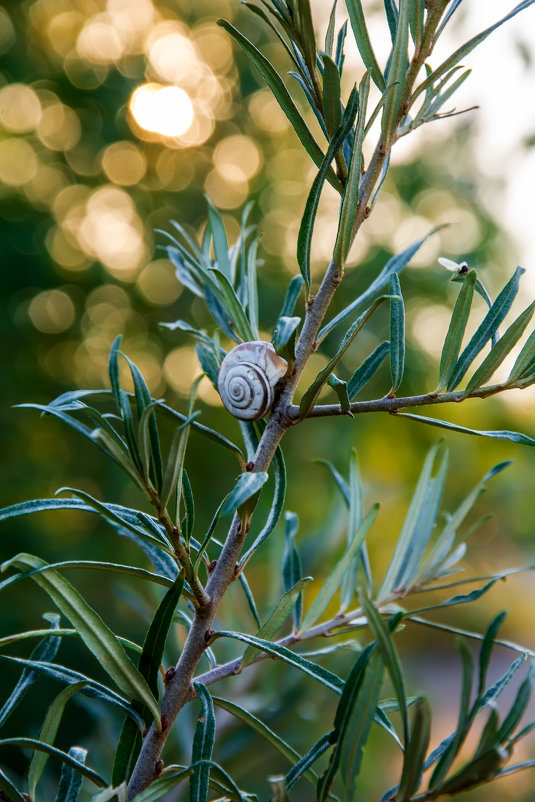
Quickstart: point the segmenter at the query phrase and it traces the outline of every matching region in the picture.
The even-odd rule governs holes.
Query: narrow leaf
[[[390,292],[392,296],[390,303],[390,363],[392,383],[391,393],[395,393],[399,387],[403,378],[405,359],[405,312],[400,283],[398,275],[395,272],[390,278]]]
[[[409,413],[398,413],[396,417],[401,418],[408,418],[423,423],[463,433],[468,434],[496,439],[509,440],[521,444],[531,446],[535,446],[535,440],[523,434],[506,430],[488,431],[472,429],[437,419],[422,416]]]
[[[491,350],[480,366],[469,381],[465,390],[466,394],[486,383],[498,368],[520,338],[532,316],[535,309],[535,302],[532,302],[518,317],[511,325]]]
[[[441,392],[448,386],[457,362],[471,307],[477,275],[472,269],[465,277],[454,308],[442,351],[439,372],[439,382],[435,392]]]
[[[385,92],[386,84],[381,71],[375,57],[367,29],[363,10],[361,0],[346,0],[346,4],[351,26],[360,55],[374,82],[381,92]]]
[[[356,370],[351,377],[348,383],[348,393],[350,401],[353,401],[358,394],[373,377],[380,367],[386,357],[390,352],[390,345],[389,341],[385,341],[378,345],[374,350],[362,363]]]
[[[211,760],[215,736],[215,715],[211,695],[205,686],[199,682],[195,682],[194,687],[201,705],[201,709],[194,735],[192,747],[192,764],[199,763],[192,772],[190,784],[190,802],[206,802],[209,788],[210,766],[205,761]]]
[[[226,500],[221,511],[221,516],[224,517],[233,513],[258,492],[268,479],[268,472],[245,472],[240,475],[235,485]]]
[[[312,580],[312,577],[305,577],[298,580],[296,584],[282,595],[268,619],[256,634],[257,638],[265,639],[271,641],[291,612],[295,605],[296,601],[306,584]],[[241,661],[241,669],[245,668],[252,660],[255,656],[257,651],[254,646],[249,646],[245,651]]]
[[[145,680],[134,666],[115,636],[98,615],[87,603],[75,588],[57,572],[53,571],[41,574],[35,574],[32,578],[49,596],[59,609],[72,623],[89,649],[99,661],[104,670],[111,676],[123,693],[144,702],[150,710],[158,728],[160,724],[160,716],[159,707]],[[31,570],[45,565],[44,561],[32,555],[21,553],[2,565],[2,570],[12,567]]]
[[[80,774],[90,780],[98,787],[103,788],[107,787],[107,783],[98,773],[87,767],[69,754],[50,745],[33,738],[22,738],[6,738],[0,740],[0,746],[12,745],[44,752],[76,770]]]
[[[321,329],[318,335],[318,342],[322,341],[326,335],[363,305],[378,292],[384,288],[389,282],[390,276],[394,273],[400,273],[426,240],[440,229],[443,226],[439,226],[432,229],[427,235],[416,242],[403,251],[390,258],[379,274],[371,283],[364,292],[339,313]]]
[[[408,802],[418,789],[422,776],[425,758],[429,744],[431,729],[431,708],[426,698],[419,698],[416,702],[410,732],[410,740],[405,750],[401,780],[397,796],[401,802]]]
[[[292,99],[281,78],[271,64],[254,45],[227,21],[219,20],[218,24],[226,30],[242,48],[250,60],[263,77],[283,111],[287,117],[304,147],[316,165],[320,166],[323,160],[323,154]],[[332,168],[327,175],[327,180],[340,192],[341,186]]]
[[[331,139],[341,123],[340,77],[337,66],[332,59],[328,55],[324,54],[322,58],[323,64],[323,110],[326,128],[328,134]]]
[[[351,344],[365,324],[383,302],[390,299],[392,296],[385,295],[378,298],[352,325],[348,330],[345,335],[336,354],[317,375],[313,382],[304,394],[301,400],[299,412],[300,419],[306,417],[313,407],[323,386],[334,369],[340,361]]]
[[[513,276],[500,293],[466,347],[459,357],[447,387],[449,391],[454,390],[461,381],[472,362],[491,338],[505,317],[511,306],[518,291],[520,277],[525,271],[518,266]]]
[[[55,698],[48,707],[44,721],[39,734],[39,740],[48,744],[53,745],[63,714],[66,705],[70,698],[84,687],[85,683],[81,682],[69,686],[62,690]],[[28,773],[28,791],[31,798],[35,798],[36,788],[37,784],[46,764],[48,757],[47,753],[35,751],[31,760]]]
[[[261,652],[265,652],[279,658],[302,671],[337,693],[340,693],[343,686],[343,682],[337,675],[318,665],[304,658],[285,647],[247,634],[229,631],[219,631],[215,633],[214,638],[225,637],[232,638],[254,646]]]
[[[331,163],[352,127],[359,107],[359,97],[355,87],[351,93],[344,113],[341,126],[337,130],[330,142],[326,155],[320,167],[318,174],[314,180],[306,204],[298,236],[297,251],[297,257],[302,275],[308,290],[311,282],[310,267],[312,236],[318,207],[324,182],[327,176]]]
[[[55,802],[76,802],[82,785],[83,777],[73,767],[63,764],[60,776]],[[87,754],[87,750],[74,746],[69,749],[68,754],[80,763],[84,764]]]
[[[301,631],[305,631],[312,626],[323,612],[338,589],[349,566],[357,557],[367,535],[377,516],[379,505],[375,503],[356,532],[352,541],[323,584],[314,601],[307,612],[301,625]]]

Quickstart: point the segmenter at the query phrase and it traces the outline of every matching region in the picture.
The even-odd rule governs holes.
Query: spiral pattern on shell
[[[287,364],[286,360],[276,354],[275,350],[271,344],[263,341],[254,341],[236,346],[227,354],[221,365],[218,380],[218,389],[225,406],[233,416],[241,420],[256,420],[265,416],[270,410],[273,403],[275,385],[286,372]]]

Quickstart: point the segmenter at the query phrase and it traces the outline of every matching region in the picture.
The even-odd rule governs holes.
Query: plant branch
[[[499,393],[509,388],[509,385],[503,385],[499,384],[477,389],[468,394],[463,391],[456,391],[438,394],[432,393],[417,396],[399,397],[385,397],[368,401],[356,402],[351,402],[349,410],[353,415],[375,412],[387,412],[395,414],[398,409],[447,403],[458,403],[473,398],[486,398]],[[340,404],[327,404],[323,405],[317,405],[308,413],[307,418],[348,415],[347,411],[342,410]],[[300,422],[299,415],[299,406],[293,404],[287,408],[287,416],[295,423]]]

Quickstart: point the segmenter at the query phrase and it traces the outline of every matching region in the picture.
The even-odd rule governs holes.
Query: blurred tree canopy
[[[287,71],[284,52],[250,13],[233,0],[24,0],[0,8],[0,235],[2,246],[2,290],[0,294],[2,470],[0,501],[4,506],[26,498],[51,496],[61,485],[75,485],[103,499],[127,503],[131,492],[116,471],[60,423],[11,406],[25,401],[46,402],[66,389],[107,386],[107,353],[116,334],[123,333],[123,348],[141,368],[153,394],[183,407],[193,378],[201,373],[191,343],[179,332],[162,331],[158,323],[183,317],[208,326],[201,305],[179,284],[161,246],[174,218],[198,236],[207,216],[205,193],[221,211],[232,241],[245,203],[254,200],[253,218],[261,222],[261,328],[268,329],[280,307],[286,282],[297,270],[295,251],[299,221],[314,173],[272,96],[216,22],[220,16],[233,21]],[[459,223],[427,241],[404,275],[409,347],[418,358],[408,359],[407,394],[437,380],[430,372],[440,353],[454,295],[435,259],[441,253],[487,267],[490,287],[501,286],[515,267],[514,248],[480,202],[479,179],[470,157],[471,116],[447,123],[442,133],[392,170],[377,208],[351,258],[358,268],[348,272],[343,294],[352,297],[390,256],[441,222]],[[385,542],[396,532],[405,513],[404,490],[413,486],[424,452],[437,434],[390,417],[363,419],[324,420],[296,451],[291,431],[285,445],[291,482],[287,507],[299,511],[307,573],[321,570],[323,508],[335,519],[341,510],[322,469],[311,461],[327,455],[339,467],[345,467],[352,445],[357,447],[370,501],[380,498]],[[520,562],[516,552],[530,546],[535,510],[532,489],[533,455],[519,446],[451,436],[453,471],[464,485],[475,483],[494,461],[512,458],[517,462],[494,486],[479,512],[498,511],[476,536],[478,568]],[[0,559],[24,549],[54,561],[73,548],[81,558],[99,557],[108,547],[104,531],[91,520],[65,512],[58,518],[41,515],[1,530]],[[449,412],[450,419],[481,429],[517,428],[533,435],[532,399],[515,392],[514,402],[490,401]],[[318,271],[331,256],[337,196],[326,191],[319,213],[312,263]],[[208,450],[198,448],[189,454],[191,483],[213,488],[215,498],[223,496],[225,476]],[[493,601],[512,607],[511,630],[520,640],[534,618],[523,602],[527,579],[516,578],[506,594],[496,590]],[[200,385],[201,408],[231,432],[236,428],[206,379]],[[125,582],[115,599],[103,598],[111,618],[143,617]],[[20,605],[1,609],[5,633],[15,631],[22,617],[32,618],[33,595],[20,589]],[[270,602],[269,564],[278,565],[282,544],[273,539],[251,571],[265,576],[265,604]],[[380,314],[357,346],[367,353],[382,339]],[[264,693],[277,715],[280,684],[275,670]],[[240,753],[239,733],[226,743],[230,757]],[[327,361],[320,351],[310,363],[311,373]],[[326,23],[328,8],[317,2],[318,20]],[[355,53],[350,53],[358,81],[363,71]],[[306,698],[300,707],[302,723],[308,726]],[[209,521],[213,509],[199,510],[201,522]],[[449,484],[452,505],[461,489]],[[83,577],[80,585],[90,593],[91,579]],[[131,548],[114,540],[113,550]]]

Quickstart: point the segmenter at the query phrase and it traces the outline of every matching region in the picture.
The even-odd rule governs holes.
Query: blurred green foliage
[[[298,224],[314,171],[273,99],[216,22],[220,15],[232,20],[254,41],[266,43],[266,32],[234,1],[23,0],[0,9],[0,236],[3,268],[0,301],[2,467],[0,504],[51,495],[62,485],[76,486],[104,500],[139,505],[140,500],[114,466],[59,422],[12,406],[27,401],[44,403],[68,388],[104,386],[108,350],[116,334],[123,333],[123,349],[141,368],[153,393],[184,409],[191,379],[200,372],[190,342],[180,333],[159,329],[160,321],[188,318],[199,327],[209,324],[200,305],[176,280],[160,246],[173,217],[197,234],[206,220],[205,192],[221,210],[232,237],[246,199],[255,200],[254,216],[265,236],[261,244],[261,331],[272,328],[289,277],[297,272],[295,252]],[[436,366],[455,293],[435,261],[441,251],[485,267],[487,282],[495,291],[514,270],[514,248],[480,202],[479,179],[470,156],[471,125],[468,118],[403,164],[393,167],[380,202],[368,226],[332,312],[363,289],[391,255],[439,222],[461,222],[430,241],[403,277],[408,326],[408,355],[403,394],[433,389]],[[435,431],[387,416],[308,421],[284,439],[290,482],[286,506],[300,515],[299,542],[306,574],[319,575],[327,557],[343,543],[342,504],[316,459],[328,456],[342,471],[353,446],[357,447],[368,503],[381,500],[380,541],[370,543],[375,559],[386,561],[426,450],[436,439]],[[529,560],[534,514],[532,453],[510,443],[482,441],[451,433],[452,468],[448,494],[449,507],[497,461],[512,458],[516,463],[495,482],[477,512],[496,514],[474,537],[471,569],[482,573]],[[136,559],[133,545],[114,536],[94,517],[73,512],[47,513],[1,526],[0,561],[25,550],[54,562],[74,554],[81,559]],[[307,749],[314,731],[323,732],[316,710],[332,718],[333,699],[311,701],[299,678],[274,662],[268,672],[254,669],[240,687],[240,693],[266,712],[265,720],[291,732],[295,749]],[[126,637],[136,637],[147,624],[156,596],[152,589],[135,589],[131,579],[118,580],[114,589],[82,571],[76,582],[108,621]],[[146,130],[133,114],[132,92],[148,84],[180,87],[188,95],[181,115],[193,114],[194,123],[182,133],[168,136]],[[187,466],[193,487],[213,502],[198,510],[199,532],[205,528],[236,470],[232,460],[203,443],[190,449]],[[449,420],[480,429],[514,428],[533,433],[532,403],[515,393],[515,402],[473,401],[449,412]],[[268,756],[248,734],[223,717],[219,729],[229,729],[217,756],[232,774],[248,749],[246,784],[265,793],[265,776],[285,770],[277,757]],[[69,726],[90,743],[95,767],[112,747],[121,718],[98,717],[98,707],[79,696],[64,720],[60,745],[70,745]],[[438,657],[450,644],[427,634],[420,654],[415,630],[411,660],[417,682],[432,694],[449,683],[459,667]],[[519,576],[492,593],[492,606],[510,608],[509,635],[525,642],[534,617],[525,597],[532,580]],[[249,581],[261,590],[264,615],[279,593],[282,536],[272,538],[248,566]],[[41,593],[21,583],[1,601],[3,635],[28,625],[40,628]],[[316,277],[332,249],[334,192],[320,206],[313,262]],[[202,419],[234,438],[237,429],[204,379],[200,391]],[[378,314],[345,362],[347,372],[384,337],[387,312]],[[238,587],[230,590],[221,613],[239,630],[249,616]],[[470,797],[530,799],[522,778]],[[194,727],[193,710],[185,709],[171,747],[188,752]],[[474,611],[458,613],[464,627],[482,628],[489,621],[485,600]],[[392,768],[370,766],[363,779],[372,795]],[[83,665],[87,659],[79,643],[64,641],[61,652]],[[18,672],[1,666],[0,701],[12,685]],[[41,716],[27,699],[19,713],[37,730]],[[25,763],[18,749],[0,757],[16,773]],[[265,50],[287,70],[281,47],[269,40]],[[337,659],[345,676],[355,656],[342,653]],[[380,373],[371,389],[374,395],[387,391]],[[44,701],[57,690],[44,681],[41,690]],[[326,542],[325,533],[339,529],[339,543]],[[320,351],[311,362],[316,369],[327,361]],[[444,732],[450,714],[446,698]]]

